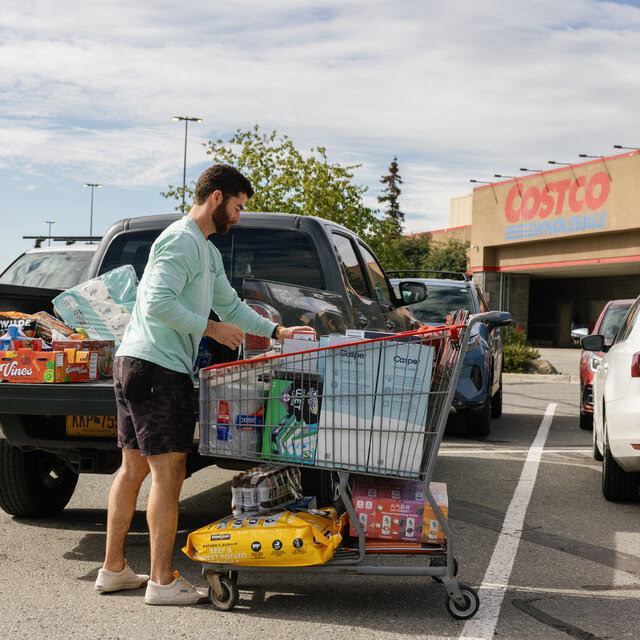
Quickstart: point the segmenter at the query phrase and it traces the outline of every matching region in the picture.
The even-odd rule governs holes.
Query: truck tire
[[[78,474],[74,473],[66,463],[55,455],[41,451],[26,452],[17,447],[10,445],[5,439],[0,439],[0,507],[7,513],[14,516],[35,518],[53,515],[63,510],[72,496],[78,480]]]
[[[303,468],[301,471],[302,491],[305,496],[315,496],[317,500],[317,507],[320,508],[331,506],[337,506],[336,481],[331,471],[325,470],[311,469]]]

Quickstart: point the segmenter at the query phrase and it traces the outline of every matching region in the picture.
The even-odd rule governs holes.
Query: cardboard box
[[[14,352],[0,352],[0,380],[10,382],[37,383],[59,383],[64,381],[66,375],[67,357],[64,352],[37,352],[30,349],[20,349]]]
[[[317,376],[289,371],[281,371],[271,380],[266,410],[265,426],[263,432],[263,458],[269,460],[279,460],[293,462],[313,463],[315,459],[318,433],[318,418],[320,411],[321,386]]]
[[[417,477],[421,467],[433,358],[433,347],[392,340],[376,343],[362,343],[354,336],[329,336],[327,346],[340,345],[337,349],[327,350],[323,358],[324,384],[325,393],[319,423],[317,460],[319,465],[373,472],[385,475],[390,471]]]
[[[38,383],[84,382],[97,379],[97,370],[98,354],[94,352],[81,352],[74,350],[66,351],[35,351],[31,349],[17,349],[19,350],[0,352],[0,380],[9,382]]]
[[[352,496],[354,506],[360,522],[365,529],[365,538],[441,544],[446,540],[439,523],[425,495],[423,482],[418,481],[358,476],[354,480]],[[431,482],[430,489],[446,521],[448,514],[448,501],[446,483]],[[350,535],[357,536],[355,528],[351,523]]]
[[[113,368],[113,360],[115,352],[115,342],[111,340],[95,340],[90,339],[86,340],[56,340],[52,341],[52,347],[54,351],[72,349],[82,351],[97,352],[97,372],[98,378],[104,378],[111,377]]]

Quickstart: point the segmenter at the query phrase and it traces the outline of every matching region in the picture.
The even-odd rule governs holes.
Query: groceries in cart
[[[268,464],[255,467],[232,478],[232,514],[237,517],[246,514],[266,513],[294,503],[302,497],[300,468],[275,464]]]
[[[320,412],[321,384],[317,375],[307,375],[274,368],[275,377],[271,378],[266,406],[266,420],[263,432],[262,452],[265,459],[284,460],[291,462],[313,463],[316,455],[318,420]]]
[[[191,533],[183,550],[186,555],[194,560],[244,566],[307,566],[327,563],[342,540],[341,532],[345,524],[345,518],[339,518],[335,508],[320,510],[280,510],[267,513],[242,516],[237,518],[229,516]]]
[[[364,531],[365,538],[434,544],[444,544],[445,536],[441,526],[425,494],[424,483],[412,480],[358,476],[354,478],[352,489],[352,500],[360,525]],[[447,487],[445,483],[431,481],[429,488],[445,520],[448,513]],[[355,526],[351,522],[350,531],[352,536],[358,535]]]
[[[414,334],[398,336],[375,333],[373,341],[361,335],[324,335],[318,341],[298,338],[286,341],[286,353],[266,358],[206,368],[200,372],[201,411],[200,416],[200,454],[246,457],[257,461],[269,460],[381,474],[386,470],[403,471],[419,478],[425,444],[425,434],[435,348]]]
[[[239,600],[238,576],[254,569],[277,571],[290,566],[297,571],[318,574],[430,576],[445,587],[446,608],[455,619],[469,619],[477,613],[480,601],[475,589],[457,581],[458,564],[453,551],[452,534],[446,518],[448,506],[445,484],[430,483],[473,323],[494,319],[497,311],[470,317],[465,310],[450,313],[444,326],[423,328],[388,337],[368,334],[320,336],[318,349],[305,349],[294,343],[279,355],[211,367],[200,371],[200,453],[207,455],[228,455],[249,461],[275,460],[288,463],[314,474],[321,470],[336,481],[335,503],[343,502],[347,513],[341,517],[331,508],[318,512],[306,505],[293,505],[264,514],[230,516],[190,534],[184,552],[199,562],[210,586],[209,599],[215,608],[229,612]],[[264,405],[263,447],[229,453],[216,436],[220,401],[238,401],[238,416]],[[341,533],[349,513],[356,538]],[[357,474],[352,492],[348,482]]]

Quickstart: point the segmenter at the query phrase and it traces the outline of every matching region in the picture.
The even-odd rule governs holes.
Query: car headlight
[[[470,336],[469,339],[466,349],[466,351],[471,351],[476,349],[480,347],[480,338],[479,334],[477,334]]]
[[[598,369],[602,360],[602,356],[596,353],[591,353],[588,358],[588,362],[587,363],[589,371],[593,372],[595,373]]]

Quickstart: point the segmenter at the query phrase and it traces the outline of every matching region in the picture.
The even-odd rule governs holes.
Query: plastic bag
[[[68,326],[83,328],[92,339],[114,340],[117,347],[121,341],[135,303],[138,281],[134,268],[130,265],[123,265],[98,277],[80,284],[62,293],[53,300],[53,305],[56,312]]]
[[[323,564],[330,560],[342,540],[341,531],[348,519],[346,514],[339,518],[335,508],[324,510],[282,511],[236,518],[229,516],[189,534],[183,552],[193,560],[216,563],[249,566],[305,566]]]

